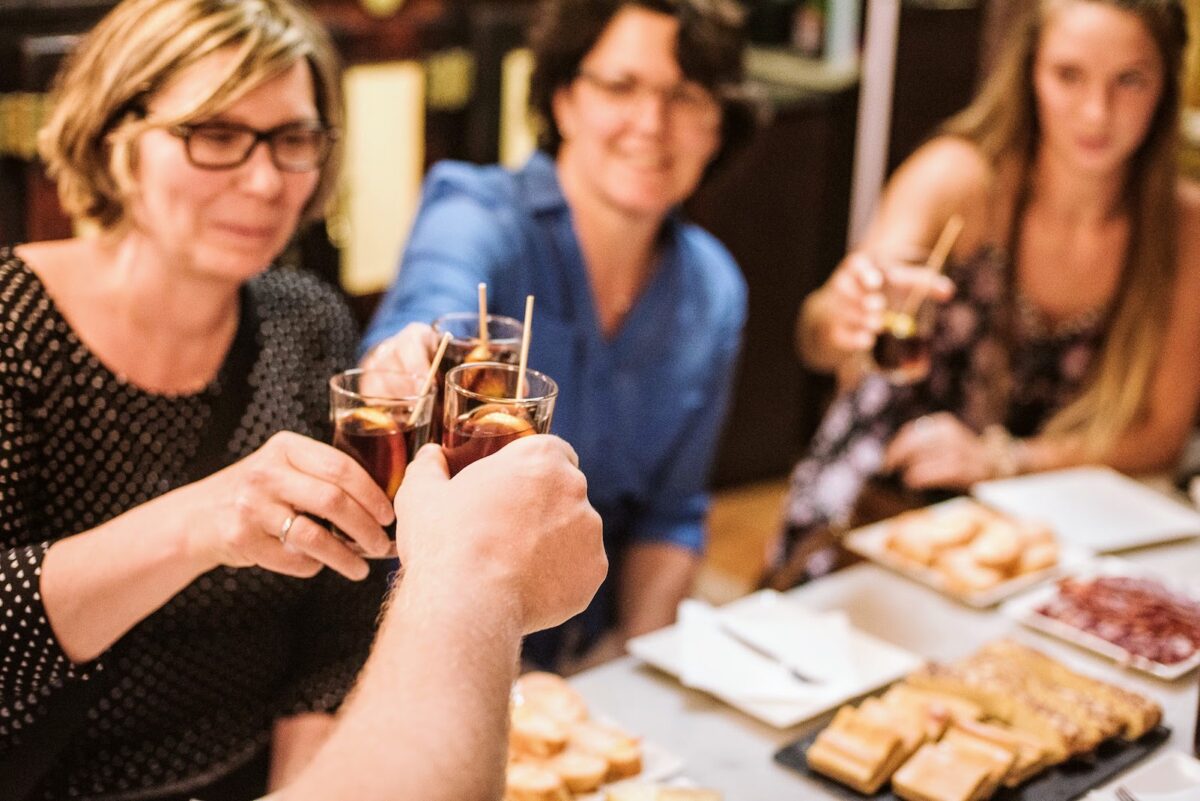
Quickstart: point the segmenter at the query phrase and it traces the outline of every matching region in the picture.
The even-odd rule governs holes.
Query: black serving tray
[[[1113,738],[1102,743],[1091,753],[1048,768],[1016,788],[1000,788],[992,797],[992,801],[1070,801],[1105,783],[1151,754],[1170,738],[1171,729],[1160,725],[1133,742]],[[822,729],[818,728],[799,740],[784,747],[774,755],[775,761],[820,783],[837,795],[855,801],[869,798],[875,801],[899,801],[887,785],[873,796],[866,796],[808,768],[805,753]]]

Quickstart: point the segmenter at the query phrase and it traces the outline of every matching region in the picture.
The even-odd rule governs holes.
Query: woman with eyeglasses
[[[541,124],[539,149],[519,170],[446,163],[432,169],[398,274],[365,338],[366,363],[418,369],[427,364],[435,343],[428,324],[442,314],[476,309],[476,284],[487,283],[490,311],[521,319],[527,294],[536,296],[529,364],[555,378],[560,388],[553,429],[577,449],[592,500],[604,519],[611,578],[581,620],[527,640],[526,661],[548,667],[590,651],[593,658],[617,654],[624,639],[669,624],[692,584],[705,539],[706,481],[725,414],[746,310],[745,284],[730,254],[713,237],[685,220],[679,210],[716,159],[749,131],[749,117],[733,105],[731,91],[742,79],[743,40],[737,6],[722,0],[553,0],[543,7],[534,29],[531,103]]]
[[[342,115],[335,53],[313,18],[284,0],[125,0],[98,25],[64,66],[40,147],[67,211],[92,231],[85,236],[0,250],[0,426],[0,762],[15,760],[28,789],[0,786],[0,797],[11,798],[254,798],[287,781],[317,747],[367,654],[386,581],[384,561],[371,568],[312,518],[329,520],[372,555],[388,549],[383,527],[395,518],[387,497],[354,461],[329,445],[327,379],[354,362],[355,331],[351,316],[334,291],[297,271],[270,267],[302,222],[320,213],[336,182],[336,134]]]

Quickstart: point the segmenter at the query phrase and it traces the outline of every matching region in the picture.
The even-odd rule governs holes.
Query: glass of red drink
[[[486,316],[488,339],[486,346],[480,338],[479,314],[475,312],[457,312],[440,316],[432,324],[439,341],[445,332],[450,334],[451,338],[438,369],[435,386],[445,388],[445,377],[451,369],[463,363],[496,362],[514,365],[518,363],[523,326],[521,322],[511,317],[490,314]],[[439,392],[436,402],[431,430],[431,437],[435,442],[441,437],[442,409],[444,394]]]
[[[429,441],[435,394],[433,387],[420,395],[425,376],[377,370],[352,369],[338,374],[330,379],[330,406],[334,446],[353,457],[393,500],[403,479],[406,467],[420,447]],[[395,556],[394,527],[389,527],[387,533],[393,541],[393,548],[387,556]],[[351,543],[353,549],[361,554],[357,546]]]
[[[447,373],[444,406],[442,444],[451,475],[456,474],[466,466],[497,451],[519,437],[549,432],[558,390],[556,383],[545,374],[532,370],[525,370],[525,390],[523,398],[517,399],[517,386],[520,366],[497,363],[467,363],[454,368]]]
[[[915,290],[909,283],[897,284],[885,280],[884,291],[886,306],[883,313],[883,328],[878,334],[870,353],[874,365],[891,383],[902,384],[914,383],[925,378],[930,370],[932,334],[937,310],[936,301],[929,298],[924,288]]]

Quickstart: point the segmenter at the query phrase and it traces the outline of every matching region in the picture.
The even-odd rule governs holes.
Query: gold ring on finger
[[[278,532],[277,537],[282,545],[286,545],[286,541],[289,533],[297,518],[294,513],[288,515],[283,522]]]

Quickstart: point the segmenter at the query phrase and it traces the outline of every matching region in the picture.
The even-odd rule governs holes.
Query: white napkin
[[[721,611],[723,624],[740,636],[806,676],[820,682],[857,685],[863,679],[854,658],[852,635],[853,631],[848,617],[843,611],[817,612],[789,601],[777,594],[763,596],[763,602],[752,607],[740,607]]]
[[[725,697],[749,701],[812,702],[827,697],[859,678],[851,668],[850,627],[844,616],[817,614],[786,602],[719,612],[704,602],[687,599],[680,605],[677,625],[681,635],[681,681],[684,685]],[[738,634],[781,660],[776,661],[750,649],[722,629],[727,626],[735,629]],[[792,676],[785,664],[818,681],[808,684]]]

